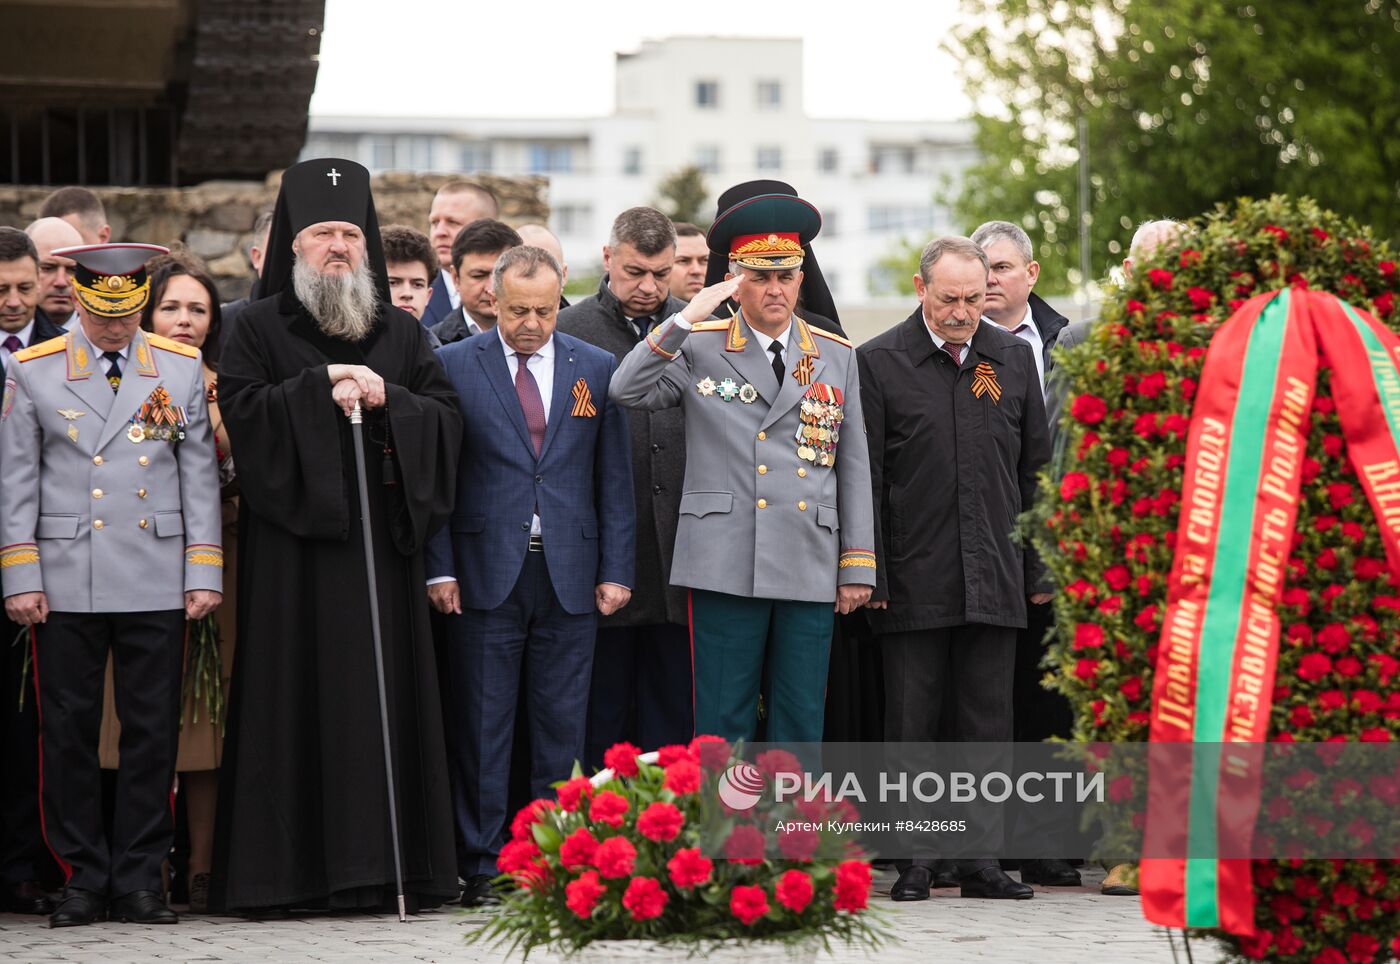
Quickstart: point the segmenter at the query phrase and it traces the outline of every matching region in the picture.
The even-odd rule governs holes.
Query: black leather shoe
[[[0,895],[0,908],[7,912],[19,914],[46,916],[54,911],[54,904],[39,882],[31,880],[13,884],[6,887]]]
[[[462,907],[473,907],[500,904],[500,896],[493,883],[494,879],[491,875],[483,874],[474,874],[465,879],[460,901]]]
[[[51,928],[86,925],[106,919],[106,904],[104,898],[97,893],[77,888],[67,888],[57,906],[49,916],[48,923]]]
[[[910,866],[903,870],[891,889],[890,898],[894,901],[923,901],[929,898],[932,873],[929,868],[922,866]]]
[[[1056,859],[1037,859],[1020,861],[1020,878],[1023,883],[1062,887],[1081,887],[1081,875],[1064,860]]]
[[[1014,880],[998,867],[994,866],[982,869],[961,878],[961,897],[968,898],[1008,899],[1030,899],[1035,895],[1032,887]]]
[[[178,924],[178,916],[165,903],[159,894],[153,891],[136,891],[114,899],[110,905],[109,919],[126,923],[155,924]]]
[[[944,889],[958,887],[960,882],[959,877],[954,866],[951,861],[940,861],[933,870],[930,886],[936,889]]]

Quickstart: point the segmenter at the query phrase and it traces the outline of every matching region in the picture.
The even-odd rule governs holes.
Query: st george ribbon
[[[1330,385],[1351,457],[1375,515],[1392,573],[1400,574],[1400,340],[1373,317],[1322,291],[1288,289],[1251,298],[1223,324],[1210,343],[1189,431],[1180,521],[1153,686],[1150,738],[1153,743],[1197,743],[1185,775],[1178,752],[1153,753],[1150,758],[1148,812],[1140,881],[1146,918],[1164,926],[1219,928],[1238,935],[1254,934],[1254,895],[1249,859],[1225,855],[1247,853],[1259,808],[1260,781],[1277,664],[1280,625],[1277,613],[1298,510],[1302,470],[1319,365],[1323,358],[1336,374]]]

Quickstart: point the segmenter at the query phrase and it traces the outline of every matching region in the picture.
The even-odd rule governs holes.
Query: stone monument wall
[[[225,300],[245,296],[253,275],[246,254],[253,239],[251,231],[258,213],[273,206],[280,181],[280,172],[270,176],[265,183],[213,181],[186,188],[91,188],[104,202],[114,240],[170,245],[177,241],[206,262]],[[390,172],[374,176],[371,182],[381,225],[400,223],[427,232],[427,216],[435,191],[453,175]],[[512,224],[548,220],[547,179],[540,177],[501,177],[480,175],[466,179],[489,187],[500,201],[502,219]],[[0,224],[22,228],[36,218],[41,203],[54,188],[33,186],[0,186]]]

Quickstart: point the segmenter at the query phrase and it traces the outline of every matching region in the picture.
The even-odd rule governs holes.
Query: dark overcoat
[[[664,624],[687,625],[687,590],[669,585],[685,468],[684,419],[679,407],[656,411],[627,410],[631,439],[633,485],[636,499],[636,573],[631,602],[619,612],[599,619],[601,628]],[[641,339],[636,328],[626,320],[621,304],[613,294],[604,275],[597,293],[563,310],[558,315],[558,330],[613,353],[619,363]],[[670,297],[649,321],[651,328],[685,308],[687,302]]]
[[[1044,588],[1039,559],[1023,551],[1015,532],[1019,513],[1034,502],[1037,474],[1048,457],[1048,435],[1041,387],[1030,345],[991,322],[980,322],[959,367],[933,341],[919,308],[908,319],[859,347],[861,395],[869,444],[876,522],[877,585],[872,599],[889,599],[889,609],[867,612],[876,634],[971,624],[1024,628],[1028,593]]]

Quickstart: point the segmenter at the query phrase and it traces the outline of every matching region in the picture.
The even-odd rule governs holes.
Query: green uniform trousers
[[[766,742],[821,742],[829,655],[834,619],[833,603],[800,602],[744,597],[704,590],[690,591],[690,619],[694,672],[696,733],[753,742],[757,720],[757,701],[766,658],[769,682],[764,698],[767,713]]]

